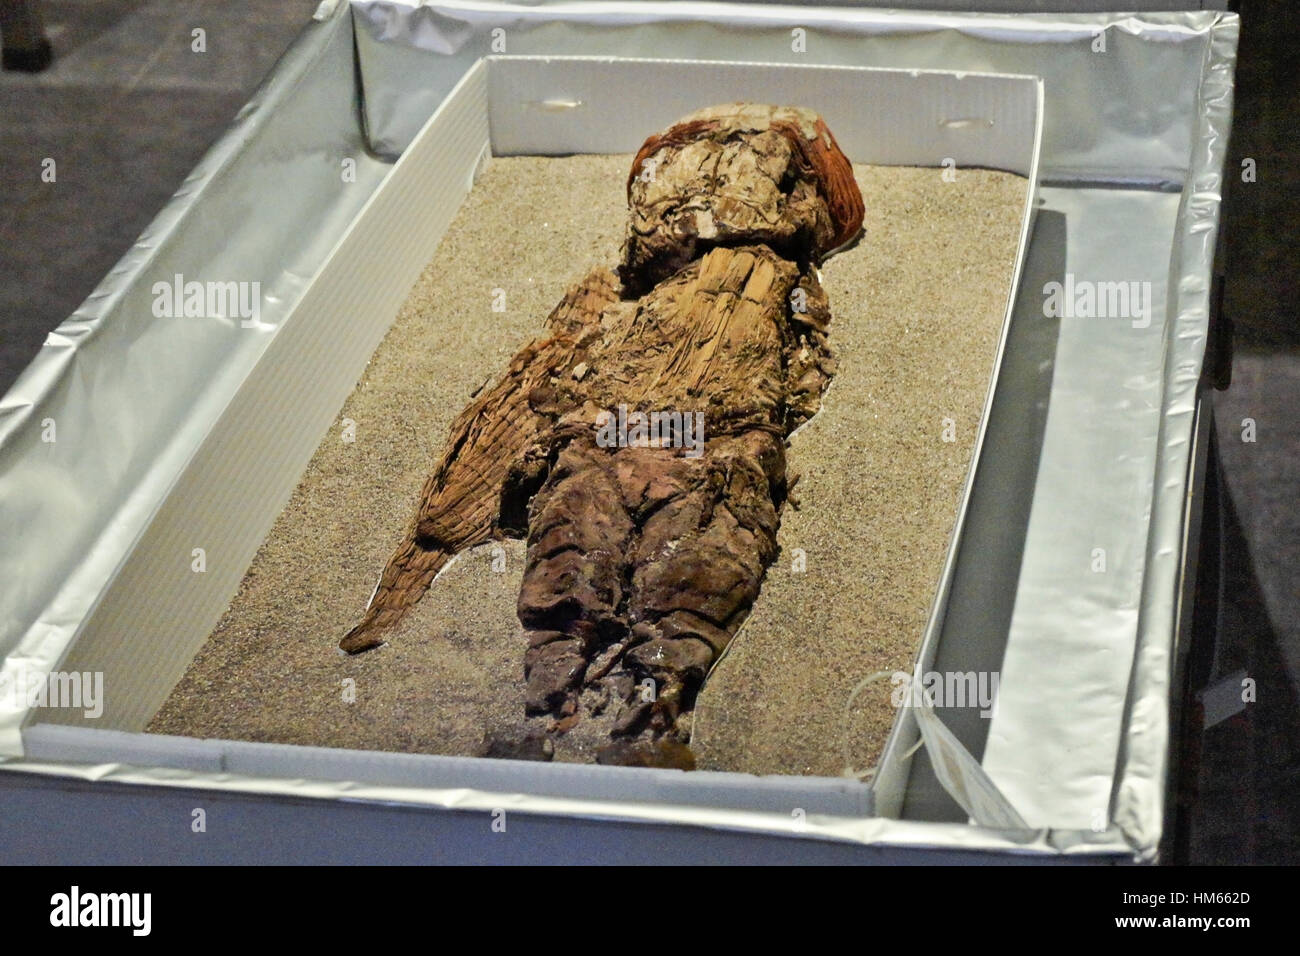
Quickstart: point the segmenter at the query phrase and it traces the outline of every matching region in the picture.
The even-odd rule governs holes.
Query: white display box
[[[960,157],[960,165],[1010,171],[1028,178],[1017,259],[1008,272],[1007,306],[970,473],[974,476],[1033,217],[1042,131],[1042,82],[1027,76],[825,66],[577,57],[485,57],[471,67],[348,223],[211,424],[66,647],[56,669],[102,673],[108,692],[103,715],[91,724],[36,711],[23,717],[21,755],[37,765],[120,765],[116,780],[467,808],[511,806],[524,811],[699,825],[862,840],[864,823],[886,844],[957,844],[964,824],[902,823],[900,816],[917,729],[911,710],[901,709],[874,782],[835,778],[777,777],[516,762],[162,737],[141,733],[214,627],[312,455],[474,182],[486,155],[634,153],[648,133],[705,104],[739,100],[803,105],[821,112],[854,163],[939,167],[944,157]],[[919,656],[921,670],[933,661],[972,481],[970,475]],[[196,577],[177,555],[188,555],[194,540],[227,557]],[[1011,845],[1034,839],[1028,832],[1004,836]]]

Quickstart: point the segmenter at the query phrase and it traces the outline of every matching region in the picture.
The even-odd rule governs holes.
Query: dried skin
[[[707,673],[747,616],[777,551],[776,536],[788,489],[784,445],[790,432],[816,413],[835,366],[826,340],[831,314],[814,269],[821,256],[861,227],[861,195],[844,195],[847,163],[817,115],[788,108],[733,106],[702,111],[645,144],[629,187],[630,218],[619,282],[609,270],[596,270],[569,292],[547,321],[547,333],[517,353],[504,377],[456,418],[446,452],[426,484],[407,536],[387,566],[364,618],[340,643],[350,653],[377,646],[453,554],[499,535],[526,536],[529,550],[517,608],[525,633],[526,703],[545,728],[523,742],[492,742],[489,753],[550,756],[539,741],[599,714],[612,718],[604,762],[690,767],[689,713]],[[699,457],[646,441],[602,448],[602,416],[619,408],[703,415],[705,438]],[[641,180],[635,173],[645,159],[654,158],[655,178]]]

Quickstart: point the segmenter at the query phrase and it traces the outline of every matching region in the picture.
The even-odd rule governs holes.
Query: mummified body
[[[618,274],[599,268],[570,290],[548,319],[545,333],[518,352],[501,381],[478,396],[454,422],[445,454],[425,486],[410,531],[387,565],[364,618],[340,643],[353,654],[377,646],[453,555],[497,536],[526,536],[529,552],[517,609],[526,638],[525,669],[527,710],[548,720],[548,733],[563,733],[590,712],[616,708],[603,761],[690,764],[686,719],[708,671],[747,615],[776,552],[776,533],[789,486],[784,453],[786,437],[816,412],[834,369],[826,338],[831,314],[814,269],[825,254],[858,234],[864,209],[848,163],[819,117],[806,110],[734,104],[702,110],[647,141],[636,157],[628,185],[630,220]],[[609,440],[620,408],[635,422],[637,413],[689,414],[687,433],[664,430],[653,440],[633,426]]]

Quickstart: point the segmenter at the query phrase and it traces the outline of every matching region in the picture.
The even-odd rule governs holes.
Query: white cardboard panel
[[[141,731],[176,683],[228,605],[255,554],[298,481],[301,474],[469,190],[488,135],[485,66],[479,63],[470,71],[341,238],[298,305],[181,476],[82,629],[59,669],[104,672],[105,707],[97,726]],[[41,716],[53,723],[80,723],[79,711],[49,710]],[[206,572],[192,572],[189,555],[196,546],[206,551]]]
[[[951,157],[958,167],[990,167],[1030,176],[1036,138],[1039,81],[1033,77],[842,67],[635,59],[491,57],[488,77],[493,150],[497,155],[636,152],[649,134],[704,106],[741,100],[809,107],[821,113],[844,152],[856,163],[937,167]]]
[[[807,813],[865,817],[871,813],[869,788],[853,779],[764,776],[698,771],[694,772],[558,763],[532,763],[509,760],[364,751],[190,738],[38,724],[24,730],[24,743],[29,759],[99,764],[119,762],[136,765],[255,776],[344,780],[361,784],[439,789],[470,788],[484,792],[511,793],[523,790],[548,796],[609,800],[660,802],[691,806],[723,806],[734,809],[791,814],[796,807]]]

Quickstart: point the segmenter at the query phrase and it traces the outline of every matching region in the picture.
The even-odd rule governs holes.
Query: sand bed
[[[225,615],[147,729],[151,732],[365,749],[473,755],[489,731],[509,736],[523,725],[522,640],[514,612],[525,552],[521,541],[485,546],[458,557],[379,650],[351,658],[336,650],[337,641],[358,619],[441,448],[451,421],[486,377],[495,378],[572,283],[594,265],[616,263],[625,213],[623,186],[630,157],[495,158],[474,188],[261,548]],[[711,675],[697,707],[693,745],[701,767],[765,773],[839,774],[846,742],[855,768],[874,763],[894,716],[886,683],[864,696],[846,721],[844,705],[853,686],[871,671],[909,669],[937,585],[982,409],[1013,265],[1026,180],[1010,174],[969,170],[944,183],[938,170],[856,166],[867,207],[864,240],[824,264],[823,279],[834,317],[831,340],[841,364],[822,412],[791,439],[790,467],[802,476],[795,493],[802,507],[783,512],[780,555],[747,622]],[[588,760],[600,739],[580,726],[557,745],[556,760]]]

